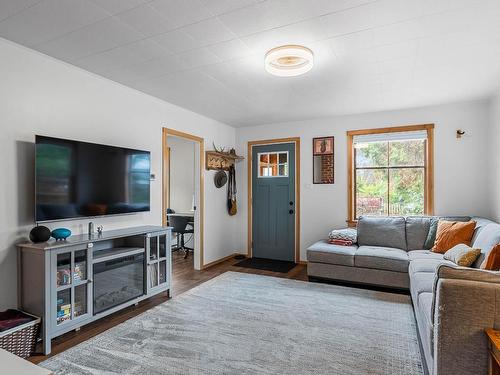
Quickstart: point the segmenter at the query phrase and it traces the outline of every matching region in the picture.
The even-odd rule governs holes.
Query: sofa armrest
[[[435,286],[434,305],[434,368],[433,375],[487,374],[488,365],[488,341],[484,332],[486,328],[500,328],[500,273],[457,267],[441,266],[437,273],[437,281]]]
[[[495,283],[500,284],[500,272],[496,271],[491,271],[473,268],[466,267],[452,266],[443,264],[438,267],[437,274],[437,278],[458,279],[464,280],[484,282]]]

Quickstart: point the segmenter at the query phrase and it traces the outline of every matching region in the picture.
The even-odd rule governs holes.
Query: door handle
[[[290,201],[289,204],[291,206],[293,206],[293,201]]]
[[[294,212],[293,208],[292,210],[291,208],[289,211],[289,214],[293,214]]]

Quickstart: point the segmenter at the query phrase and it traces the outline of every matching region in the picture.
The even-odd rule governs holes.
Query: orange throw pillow
[[[491,270],[496,271],[500,270],[500,244],[496,244],[491,250],[486,258],[482,263],[480,266],[481,269],[487,270]]]
[[[438,253],[444,253],[458,244],[464,244],[470,247],[476,224],[476,221],[462,222],[439,220],[437,230],[436,239],[432,251]]]

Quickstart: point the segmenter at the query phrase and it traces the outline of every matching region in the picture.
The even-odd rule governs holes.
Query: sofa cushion
[[[356,267],[386,270],[398,272],[408,272],[408,255],[406,251],[397,248],[368,246],[360,246],[356,251],[354,258],[354,263]]]
[[[419,294],[424,293],[432,293],[433,291],[435,280],[435,272],[417,272],[412,274],[410,278],[410,287],[411,293],[415,304],[417,297],[418,299]]]
[[[482,227],[473,242],[472,247],[481,249],[481,253],[476,261],[471,267],[478,268],[487,256],[493,247],[498,243],[500,243],[500,224],[494,223],[490,223]]]
[[[325,239],[314,244],[307,249],[307,258],[308,262],[314,262],[332,264],[348,266],[354,266],[354,256],[357,246],[342,246],[329,244]]]
[[[454,266],[454,263],[443,259],[430,258],[428,259],[418,259],[410,260],[409,270],[410,278],[416,273],[421,272],[435,273],[440,265],[445,264],[449,265]]]
[[[433,293],[424,292],[424,293],[419,294],[418,299],[416,303],[417,304],[415,313],[420,315],[420,322],[425,325],[420,330],[421,334],[425,332],[426,337],[422,340],[429,344],[431,348],[433,348],[434,336],[433,327],[434,329],[433,312],[433,301],[434,297]],[[431,350],[431,354],[433,355],[433,350]]]
[[[428,234],[430,226],[431,217],[406,217],[406,234],[407,250],[416,250],[424,248],[424,244]]]
[[[406,250],[406,240],[405,217],[383,217],[363,216],[359,218],[357,225],[358,235],[358,246],[377,246],[382,247],[403,249]]]
[[[496,223],[488,219],[481,217],[473,217],[470,219],[476,221],[476,226],[472,240],[472,244],[475,242],[479,234],[485,226],[492,223],[494,224]]]
[[[443,259],[443,254],[437,253],[435,253],[429,250],[413,250],[408,252],[409,257],[410,261],[418,259]]]

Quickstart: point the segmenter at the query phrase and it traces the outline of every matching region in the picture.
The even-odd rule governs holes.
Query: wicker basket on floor
[[[0,348],[1,348],[23,358],[27,358],[35,353],[35,348],[40,328],[41,319],[30,314],[23,313],[34,318],[32,321],[25,323],[2,332],[0,332]]]

